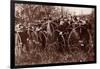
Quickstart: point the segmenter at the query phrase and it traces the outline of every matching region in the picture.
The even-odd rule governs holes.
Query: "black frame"
[[[11,28],[10,33],[11,31],[10,35],[11,41],[10,39],[11,45],[11,46],[10,50],[11,48],[10,53],[11,51],[10,57],[11,55],[10,61],[11,59],[10,67],[13,68],[21,68],[34,67],[39,67],[50,66],[54,66],[67,65],[72,65],[81,64],[85,64],[96,63],[96,6],[94,5],[81,5],[77,4],[79,5],[75,4],[71,4],[57,3],[51,3],[43,2],[39,2],[25,1],[11,1],[10,8],[11,6],[10,10],[11,8],[10,12],[11,16],[11,21],[10,30]],[[19,66],[15,66],[15,34],[14,36],[15,31],[14,33],[15,21],[14,23],[15,19],[14,15],[15,11],[14,9],[15,7],[15,3],[22,4],[20,3],[27,4],[42,4],[56,6],[63,6],[76,7],[80,7],[93,8],[95,9],[95,40],[94,38],[95,42],[94,45],[95,43],[95,52],[94,50],[95,54],[95,61],[85,62],[78,62],[68,63],[64,63],[50,64],[46,64],[32,65],[25,65]]]

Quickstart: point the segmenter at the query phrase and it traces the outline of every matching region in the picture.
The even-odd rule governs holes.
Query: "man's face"
[[[63,25],[64,23],[64,21],[62,19],[60,22],[60,25]]]
[[[31,24],[29,22],[28,27],[31,27]]]
[[[22,25],[18,28],[23,29],[23,26]]]

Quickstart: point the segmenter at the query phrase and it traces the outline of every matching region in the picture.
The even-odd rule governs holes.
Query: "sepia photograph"
[[[91,63],[96,62],[96,13],[95,6],[90,6],[82,5],[84,6],[78,5],[80,6],[76,5],[64,4],[44,3],[34,2],[16,1],[13,3],[12,12],[11,24],[13,24],[13,26],[11,26],[13,31],[11,36],[13,40],[14,40],[11,49],[13,48],[14,49],[10,52],[13,52],[13,56],[12,54],[14,60],[11,62],[13,62],[15,67],[18,66],[33,65],[33,66],[37,65],[56,64],[64,63],[66,64],[75,63],[79,63],[79,64],[83,63],[87,62],[86,63],[90,62]],[[14,37],[12,37],[13,34]]]

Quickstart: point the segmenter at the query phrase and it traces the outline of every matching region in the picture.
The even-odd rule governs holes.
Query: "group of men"
[[[51,26],[51,23],[55,23],[57,25],[54,25],[54,31],[55,29],[60,31],[56,31],[58,32],[54,34],[58,36],[54,36],[59,38],[59,43],[62,39],[60,38],[64,33],[68,33],[69,34],[71,30],[78,26],[82,26],[86,28],[86,29],[91,27],[91,25],[89,25],[88,20],[88,18],[87,18],[83,16],[84,17],[76,16],[66,15],[68,16],[64,16],[54,17],[56,18],[52,17],[54,18],[50,17],[44,17],[44,19],[40,20],[38,20],[38,23],[25,23],[27,22],[23,23],[20,23],[20,22],[15,25],[15,31],[18,35],[19,34],[21,41],[22,47],[25,46],[28,52],[29,49],[28,44],[29,39],[30,40],[34,41],[33,37],[32,36],[33,31],[37,32],[42,31],[46,31],[44,32],[49,33],[53,34],[51,33],[55,33],[51,31],[53,30],[51,29],[50,28],[52,28]],[[42,35],[43,38],[41,43],[45,46],[45,39]],[[47,23],[47,25],[43,26],[43,24],[44,24]],[[50,32],[48,32],[48,26],[49,28],[50,26],[49,31]]]

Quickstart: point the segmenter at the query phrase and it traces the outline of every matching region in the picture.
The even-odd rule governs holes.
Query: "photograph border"
[[[96,5],[89,5],[75,4],[69,4],[65,3],[67,4],[63,3],[56,3],[42,2],[28,1],[15,1],[17,0],[13,1],[11,0],[10,5],[10,47],[11,45],[10,50],[11,48],[10,53],[10,68],[21,68],[36,67],[42,67],[47,66],[45,67],[49,66],[53,66],[68,65],[75,65],[79,64],[77,65],[82,64],[87,64],[96,63],[97,61],[97,60],[96,53],[97,55],[96,50],[96,45],[97,47],[96,42],[96,21],[97,23],[96,19],[97,15],[96,17]],[[95,55],[95,60],[94,61],[84,62],[79,62],[67,63],[63,63],[49,64],[44,64],[30,65],[21,65],[15,66],[15,34],[14,36],[15,32],[14,29],[15,31],[15,16],[14,18],[15,12],[15,3],[22,4],[31,4],[44,5],[59,6],[63,6],[67,7],[65,6],[74,7],[79,7],[90,8],[94,8],[95,12],[95,30],[94,28],[95,32],[94,34],[95,36],[94,43],[95,47],[95,51],[94,49]]]

